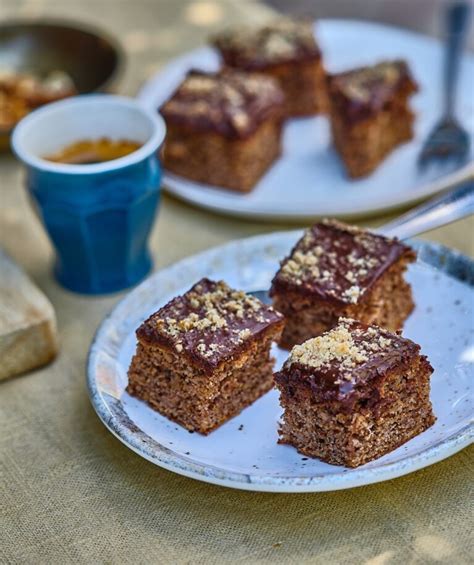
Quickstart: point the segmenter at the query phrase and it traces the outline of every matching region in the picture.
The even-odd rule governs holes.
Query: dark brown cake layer
[[[243,139],[248,137],[264,122],[271,119],[278,120],[282,118],[284,96],[277,82],[268,77],[229,69],[225,69],[217,73],[194,70],[190,71],[182,83],[160,110],[168,126],[173,125],[188,129],[190,134],[194,132],[216,132],[228,139]]]
[[[266,76],[270,76],[278,81],[285,95],[284,115],[288,117],[294,117],[311,115],[326,112],[328,108],[326,81],[326,73],[321,59],[314,59],[312,60],[307,60],[296,63],[283,63],[279,65],[275,65],[264,71]]]
[[[253,134],[244,139],[229,139],[215,132],[190,132],[185,128],[172,124],[168,125],[166,140],[163,152],[163,161],[166,169],[180,176],[213,186],[227,188],[240,192],[249,192],[281,153],[281,120],[268,120],[258,127]]]
[[[328,77],[329,93],[330,98],[338,113],[346,123],[353,123],[370,118],[386,108],[393,100],[401,95],[405,98],[419,89],[405,61],[398,60],[396,61],[385,61],[371,67],[362,67]]]
[[[129,369],[127,392],[141,399],[165,416],[190,430],[206,434],[222,424],[248,406],[270,389],[273,383],[272,372],[274,360],[271,356],[271,343],[280,338],[284,320],[281,315],[255,298],[230,288],[225,283],[202,279],[183,295],[175,298],[144,322],[137,331],[138,344]]]
[[[213,370],[247,348],[272,326],[283,328],[283,316],[254,297],[228,287],[223,281],[215,282],[204,278],[183,295],[175,298],[145,321],[136,332],[140,342],[162,345],[185,357],[193,364],[206,369]]]
[[[228,30],[212,38],[212,42],[219,50],[226,65],[246,70],[265,70],[272,66],[284,63],[295,63],[321,58],[321,52],[315,40],[312,21],[300,21],[287,18],[281,18],[261,28],[254,28],[242,27]]]
[[[279,329],[273,325],[244,351],[211,372],[194,367],[184,357],[158,345],[139,343],[129,371],[129,382],[127,392],[141,399],[165,416],[189,430],[207,434],[240,412],[272,388],[273,384],[272,372],[274,361],[270,354],[271,342],[279,337]]]
[[[279,431],[279,442],[293,445],[299,452],[307,456],[320,458],[328,463],[350,467],[356,467],[382,456],[395,449],[433,425],[435,419],[429,397],[431,367],[424,357],[416,356],[408,368],[405,364],[395,368],[387,374],[380,393],[384,401],[371,406],[361,401],[351,411],[341,410],[340,403],[315,399],[310,390],[303,387],[293,389],[294,393],[290,398],[282,389],[281,403],[284,408],[284,418]]]
[[[420,347],[410,340],[377,327],[364,325],[354,320],[342,319],[337,326],[328,332],[293,348],[289,357],[281,371],[275,374],[275,382],[290,395],[293,387],[303,387],[311,391],[312,395],[320,401],[337,401],[344,410],[351,411],[356,402],[363,402],[365,406],[372,406],[384,401],[380,391],[388,374],[395,369],[408,368],[413,360],[419,355]],[[423,361],[432,373],[432,369],[424,356]]]
[[[334,145],[342,159],[349,177],[356,179],[371,174],[381,163],[397,146],[410,140],[413,136],[413,125],[415,117],[413,113],[409,108],[406,99],[398,99],[392,103],[390,107],[369,119],[348,124],[343,117],[339,115],[337,107],[332,106],[330,112],[331,126]]]
[[[299,294],[295,292],[288,292],[277,294],[274,300],[274,307],[285,316],[285,326],[280,343],[281,347],[288,349],[309,339],[318,336],[334,327],[337,323],[339,318],[352,318],[368,325],[376,325],[393,332],[401,330],[406,319],[413,310],[414,304],[410,286],[404,281],[403,277],[406,267],[406,261],[402,259],[390,267],[375,283],[359,304],[341,305],[336,305],[312,296]]]
[[[300,453],[313,457],[318,457],[329,463],[356,467],[392,451],[433,424],[435,420],[430,401],[430,377],[433,370],[427,358],[420,354],[420,347],[411,341],[393,333],[349,319],[341,319],[336,327],[319,337],[311,339],[293,349],[282,370],[274,375],[276,385],[280,392],[280,403],[285,411],[279,431],[280,443],[292,444]]]
[[[346,305],[359,303],[383,273],[402,257],[413,262],[416,256],[410,248],[395,239],[391,239],[333,220],[325,220],[312,226],[298,242],[290,254],[282,263],[280,269],[274,277],[270,293],[273,296],[290,291],[328,301],[333,304]]]

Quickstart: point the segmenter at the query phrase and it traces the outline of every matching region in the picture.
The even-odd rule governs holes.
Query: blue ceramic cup
[[[12,149],[27,168],[27,187],[56,251],[55,276],[64,287],[77,292],[95,294],[113,292],[136,284],[150,272],[152,263],[147,243],[158,205],[161,171],[157,153],[165,135],[165,125],[160,116],[144,109],[132,99],[109,95],[84,95],[50,104],[30,114],[19,123],[12,136]],[[56,163],[44,159],[45,155],[53,154],[68,145],[80,140],[97,139],[102,137],[134,141],[141,144],[140,148],[127,156],[106,162],[78,165]]]

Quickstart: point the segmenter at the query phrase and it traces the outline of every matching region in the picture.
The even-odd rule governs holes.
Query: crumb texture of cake
[[[245,192],[251,189],[281,153],[281,124],[283,113],[284,95],[276,81],[269,77],[228,69],[215,73],[192,70],[171,97],[160,109],[167,126],[167,133],[163,153],[164,164],[167,169],[177,174],[200,182]]]
[[[326,75],[323,66],[321,52],[315,38],[312,21],[279,18],[261,27],[241,26],[222,32],[211,39],[212,43],[219,51],[224,64],[228,67],[263,73],[278,80],[286,96],[286,114],[290,116],[299,115],[307,115],[327,111]]]
[[[354,318],[368,324],[375,324],[393,331],[401,329],[405,320],[414,308],[410,287],[403,277],[408,264],[416,259],[415,253],[400,241],[374,234],[366,230],[334,220],[323,220],[307,230],[281,265],[273,280],[270,292],[276,309],[284,314],[286,321],[281,343],[282,347],[290,348],[332,328],[340,317]]]
[[[398,60],[382,62],[373,66],[359,68],[327,77],[330,105],[330,116],[333,139],[336,148],[344,162],[349,175],[353,178],[365,176],[371,173],[395,147],[413,138],[414,115],[409,105],[409,98],[419,89],[405,61]]]
[[[280,442],[292,445],[301,453],[333,464],[356,467],[373,460],[395,449],[431,426],[435,421],[430,400],[430,378],[433,370],[426,357],[420,354],[420,347],[410,340],[375,326],[370,326],[342,317],[337,326],[328,332],[293,348],[281,371],[274,374],[284,412],[280,430]]]
[[[273,360],[270,354],[271,343],[279,339],[283,326],[283,316],[254,297],[230,288],[223,281],[215,282],[203,278],[185,294],[174,299],[145,321],[137,330],[138,345],[128,373],[129,381],[127,392],[145,401],[160,413],[190,430],[206,434],[240,412],[272,387]]]

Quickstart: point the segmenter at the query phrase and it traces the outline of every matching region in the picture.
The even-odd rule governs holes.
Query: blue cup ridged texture
[[[28,168],[27,175],[27,187],[35,203],[37,212],[45,226],[56,252],[55,273],[60,283],[67,288],[76,292],[91,294],[109,293],[132,286],[144,278],[151,271],[152,263],[148,245],[148,240],[154,221],[159,199],[161,171],[158,157],[154,154],[140,162],[112,171],[89,174],[78,174],[51,172]]]

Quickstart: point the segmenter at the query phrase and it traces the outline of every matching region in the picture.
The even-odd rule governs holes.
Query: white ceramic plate
[[[405,335],[420,344],[434,367],[431,396],[437,421],[433,427],[386,456],[353,470],[302,457],[291,446],[277,445],[277,425],[281,413],[276,390],[271,391],[237,416],[206,437],[190,433],[157,413],[142,402],[125,393],[128,367],[136,345],[135,330],[143,320],[178,293],[182,293],[203,276],[225,280],[234,287],[248,290],[267,289],[280,260],[290,250],[300,232],[280,232],[234,242],[186,259],[153,275],[130,293],[101,325],[91,347],[88,365],[88,384],[92,403],[102,421],[123,443],[153,463],[175,472],[211,483],[248,490],[290,492],[337,490],[382,481],[406,474],[446,458],[472,442],[473,432],[474,321],[474,263],[464,257],[432,244],[423,244],[420,248],[420,260],[410,269],[409,279],[413,286],[417,308],[406,324]],[[278,368],[288,353],[275,347]],[[426,262],[440,266],[435,268]]]
[[[471,152],[471,163],[454,172],[441,174],[436,169],[421,175],[417,169],[416,160],[423,142],[440,115],[442,104],[442,72],[443,46],[435,40],[404,30],[372,23],[340,20],[322,20],[317,25],[317,33],[329,72],[336,72],[360,65],[370,64],[386,58],[402,58],[407,60],[420,86],[420,92],[414,96],[412,104],[417,115],[414,139],[393,152],[373,174],[363,180],[351,181],[345,174],[338,157],[331,146],[327,118],[294,119],[288,122],[284,130],[283,155],[261,180],[252,193],[243,195],[193,182],[165,171],[163,184],[170,193],[192,204],[229,215],[266,220],[300,221],[318,216],[354,217],[371,214],[412,203],[442,190],[474,170]],[[212,70],[218,68],[218,56],[211,47],[203,47],[174,60],[146,84],[138,96],[145,106],[156,109],[168,98],[191,67]],[[462,61],[458,100],[459,117],[474,138],[474,100],[472,88],[474,81],[474,57],[466,55]]]

